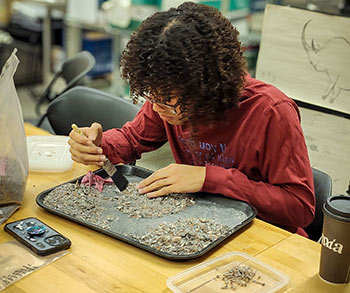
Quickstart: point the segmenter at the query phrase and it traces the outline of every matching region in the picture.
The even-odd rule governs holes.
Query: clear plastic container
[[[48,172],[63,172],[67,170],[71,169],[72,165],[71,155],[70,155],[68,142],[69,138],[68,136],[27,136],[27,144],[29,164],[29,171]]]
[[[174,292],[193,292],[198,293],[211,292],[223,292],[234,291],[235,293],[252,292],[282,292],[288,288],[289,281],[289,277],[270,266],[246,254],[238,252],[230,252],[223,255],[204,262],[171,277],[167,281],[167,286]],[[229,280],[223,276],[232,276],[233,273],[229,272],[232,268],[237,268],[237,266],[242,267],[248,266],[254,276],[248,281],[244,281],[240,285],[234,282],[228,281],[225,283],[224,279]],[[234,269],[235,273],[238,270]]]

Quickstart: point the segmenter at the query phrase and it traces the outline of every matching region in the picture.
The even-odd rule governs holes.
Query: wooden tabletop
[[[184,261],[173,261],[165,259],[93,230],[50,213],[38,206],[35,201],[36,197],[40,192],[85,174],[89,170],[96,170],[96,167],[73,163],[72,169],[62,173],[50,173],[30,172],[28,178],[22,206],[7,222],[18,220],[27,217],[36,217],[60,232],[72,241],[72,245],[67,255],[16,282],[3,292],[134,292],[172,292],[167,288],[166,280],[171,276],[199,263],[230,251],[240,251],[256,257],[278,269],[290,277],[290,292],[337,292],[332,286],[332,291],[320,291],[329,289],[323,281],[318,278],[318,269],[320,245],[307,239],[291,233],[257,219],[240,230],[203,256],[192,260]],[[47,135],[48,133],[29,124],[25,124],[26,135]],[[4,224],[0,225],[0,244],[13,238],[3,230]],[[344,290],[338,292],[348,292],[345,286],[336,286],[336,290]],[[314,286],[318,291],[310,291]]]

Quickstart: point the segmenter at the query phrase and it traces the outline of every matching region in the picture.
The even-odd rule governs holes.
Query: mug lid
[[[324,205],[323,209],[325,213],[329,216],[337,219],[343,221],[350,221],[350,196],[333,196],[329,198],[328,198]]]

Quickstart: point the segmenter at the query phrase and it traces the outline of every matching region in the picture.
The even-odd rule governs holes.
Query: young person
[[[168,141],[176,163],[156,171],[138,185],[140,193],[148,193],[150,197],[162,196],[172,192],[182,193],[203,192],[216,193],[247,202],[258,209],[258,217],[271,223],[306,236],[301,228],[310,224],[314,217],[315,203],[312,171],[300,122],[300,115],[296,104],[276,88],[250,77],[247,73],[241,45],[237,38],[238,32],[218,10],[209,6],[188,2],[168,11],[158,12],[146,19],[132,35],[122,55],[121,62],[122,76],[129,82],[131,95],[136,102],[140,96],[147,100],[133,121],[129,122],[121,129],[114,129],[103,132],[100,124],[94,123],[89,127],[82,129],[88,138],[71,131],[69,144],[73,160],[80,163],[102,165],[106,154],[113,163],[128,163],[140,158],[141,154],[158,148]]]

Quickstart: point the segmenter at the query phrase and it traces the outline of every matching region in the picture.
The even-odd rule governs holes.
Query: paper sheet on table
[[[350,114],[350,18],[329,15],[283,6],[267,5],[265,11],[261,41],[257,65],[256,77],[279,88],[292,98],[301,101]]]

